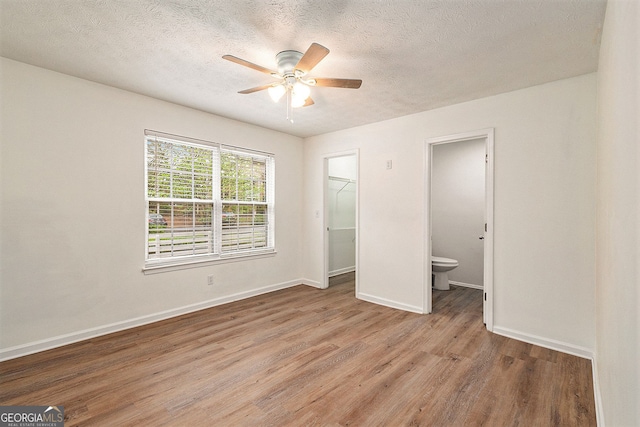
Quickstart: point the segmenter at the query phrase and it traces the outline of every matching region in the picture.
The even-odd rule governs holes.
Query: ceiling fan
[[[329,49],[317,43],[312,43],[304,54],[294,50],[286,50],[276,54],[277,71],[258,65],[231,55],[224,55],[223,58],[230,61],[270,75],[279,81],[237,92],[244,95],[268,89],[269,94],[276,103],[286,94],[287,98],[287,111],[289,117],[289,106],[294,108],[313,105],[314,101],[310,98],[310,87],[331,87],[357,89],[361,86],[363,80],[331,78],[311,78],[306,75],[329,53]]]

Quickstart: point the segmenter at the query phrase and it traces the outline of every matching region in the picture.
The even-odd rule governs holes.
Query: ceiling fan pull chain
[[[287,108],[287,120],[291,122],[292,124],[294,123],[292,115],[293,114],[293,110],[291,104],[291,90],[287,90],[287,100],[286,104]]]

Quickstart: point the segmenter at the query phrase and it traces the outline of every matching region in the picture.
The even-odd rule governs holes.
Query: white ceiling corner
[[[247,0],[0,0],[0,56],[302,137],[311,136],[383,120],[596,71],[600,31],[604,18],[605,0],[288,0],[253,1]],[[227,53],[269,68],[275,68],[275,54],[288,48],[304,52],[313,41],[330,48],[331,52],[312,72],[311,76],[363,79],[361,89],[312,88],[313,106],[294,110],[294,124],[285,121],[285,103],[274,104],[265,91],[242,96],[237,91],[272,82],[269,76],[222,59]]]

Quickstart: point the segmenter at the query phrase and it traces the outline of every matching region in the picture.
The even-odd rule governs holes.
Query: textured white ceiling
[[[304,137],[370,123],[595,71],[606,0],[257,0],[0,0],[0,52],[1,56],[280,131]],[[312,88],[313,106],[294,110],[294,125],[285,120],[285,103],[273,104],[266,91],[241,96],[236,91],[272,82],[272,77],[222,59],[222,55],[231,54],[269,68],[275,68],[275,54],[288,48],[304,52],[313,41],[328,47],[332,52],[312,71],[311,76],[363,79],[361,89]]]

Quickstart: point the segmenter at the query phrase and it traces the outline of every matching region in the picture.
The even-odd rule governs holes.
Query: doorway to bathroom
[[[483,301],[483,320],[488,330],[493,329],[493,133],[493,128],[484,130],[427,139],[425,149],[425,228],[427,232],[425,248],[425,263],[424,304],[426,313],[433,312],[432,267],[432,256],[444,258],[443,263],[457,262],[457,267],[447,272],[447,282],[453,285],[481,289]]]
[[[333,154],[325,157],[324,178],[324,266],[324,279],[323,288],[329,287],[330,278],[334,282],[342,277],[355,281],[356,294],[358,287],[357,272],[358,212],[358,194],[357,175],[358,151],[353,151]]]

